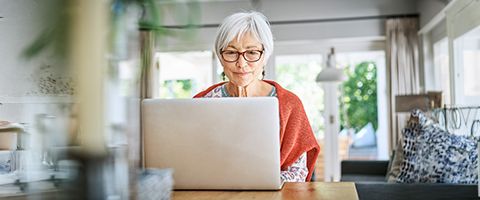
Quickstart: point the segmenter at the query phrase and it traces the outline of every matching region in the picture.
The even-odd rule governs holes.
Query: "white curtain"
[[[158,71],[155,65],[154,59],[155,49],[155,33],[151,31],[140,31],[141,68],[141,72],[140,87],[141,87],[140,96],[141,99],[152,98],[154,97],[156,84],[155,84],[157,72]]]
[[[140,101],[138,105],[140,106],[140,130],[142,130],[142,119],[141,100],[149,98],[153,98],[154,96],[156,86],[155,81],[157,80],[156,77],[158,74],[158,69],[155,65],[154,59],[155,49],[155,32],[148,30],[141,30],[140,33],[140,50],[141,54],[140,61],[141,67],[140,86],[139,99]],[[139,140],[140,142],[140,164],[143,168],[144,164],[144,160],[143,141],[143,136],[141,131]]]
[[[400,95],[417,94],[420,92],[419,63],[419,57],[418,18],[393,18],[386,20],[387,65],[389,80],[390,114],[391,130],[389,143],[391,149],[395,149],[398,140],[400,136],[401,130],[403,128],[408,117],[408,113],[396,113],[395,108],[395,96]]]

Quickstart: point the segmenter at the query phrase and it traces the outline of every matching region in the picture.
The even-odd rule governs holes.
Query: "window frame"
[[[480,27],[480,11],[480,1],[476,0],[463,0],[461,1],[453,1],[451,6],[446,9],[447,33],[449,40],[449,53],[450,69],[451,91],[453,97],[451,101],[453,105],[470,105],[480,101],[480,96],[476,96],[468,97],[463,94],[463,63],[462,52],[458,51],[462,46],[461,41],[458,40],[467,33],[479,27]]]

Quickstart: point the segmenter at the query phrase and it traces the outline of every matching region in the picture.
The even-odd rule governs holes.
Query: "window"
[[[159,81],[158,97],[163,98],[191,98],[197,93],[211,85],[213,80],[212,77],[213,73],[212,60],[212,51],[202,51],[200,52],[178,52],[158,53],[156,55],[159,71],[158,79]]]
[[[480,72],[480,50],[480,27],[478,27],[460,36],[454,40],[454,50],[453,48],[455,58],[454,62],[455,66],[454,74],[455,92],[455,105],[478,105],[478,102],[480,102],[480,82],[476,81],[476,77]]]
[[[448,39],[444,38],[433,45],[433,62],[435,67],[434,72],[434,79],[437,87],[434,89],[437,90],[442,91],[442,95],[443,97],[442,102],[447,105],[451,104],[450,101],[451,97],[450,90],[450,73],[449,62],[448,43]]]
[[[467,97],[476,97],[480,96],[480,82],[476,80],[476,78],[480,72],[480,54],[480,27],[475,28],[475,29],[468,32],[462,36],[455,40],[455,49],[458,53],[459,57],[458,58],[462,68],[463,68],[463,71],[459,71],[459,73],[463,74],[463,83],[462,85],[463,95]]]
[[[276,81],[281,85],[298,96],[301,100],[314,133],[319,140],[319,143],[323,149],[323,142],[325,127],[325,122],[323,113],[325,109],[324,98],[324,90],[315,81],[317,75],[321,70],[324,65],[322,54],[298,54],[294,55],[279,55],[275,56],[275,67]],[[322,150],[317,160],[316,169],[316,181],[323,181],[324,179],[325,168],[323,150]]]
[[[477,11],[480,9],[480,1],[453,1],[452,5],[448,7],[446,14],[448,34],[451,45],[449,47],[451,58],[452,78],[453,84],[452,91],[452,103],[455,105],[459,105],[463,106],[472,105],[477,106],[480,101],[480,83],[474,79],[476,79],[476,75],[480,73],[480,56],[480,12]]]
[[[301,99],[313,130],[317,137],[323,137],[323,122],[324,120],[322,114],[324,109],[323,98],[323,90],[319,87],[315,81],[315,78],[322,68],[323,64],[322,55],[317,54],[306,55],[284,55],[275,57],[276,79],[282,86],[296,94]]]

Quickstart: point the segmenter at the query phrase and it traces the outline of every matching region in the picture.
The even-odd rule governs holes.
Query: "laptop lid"
[[[175,189],[261,190],[281,189],[280,166],[279,121],[278,100],[274,97],[257,97],[253,98],[212,98],[190,99],[144,99],[142,112],[144,143],[145,168],[174,168]]]

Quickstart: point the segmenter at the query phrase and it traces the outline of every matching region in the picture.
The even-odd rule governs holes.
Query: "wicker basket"
[[[167,200],[171,199],[171,195],[173,187],[173,176],[172,178],[173,170],[171,169],[146,169],[141,171],[139,175],[138,188],[138,198],[141,200]]]

